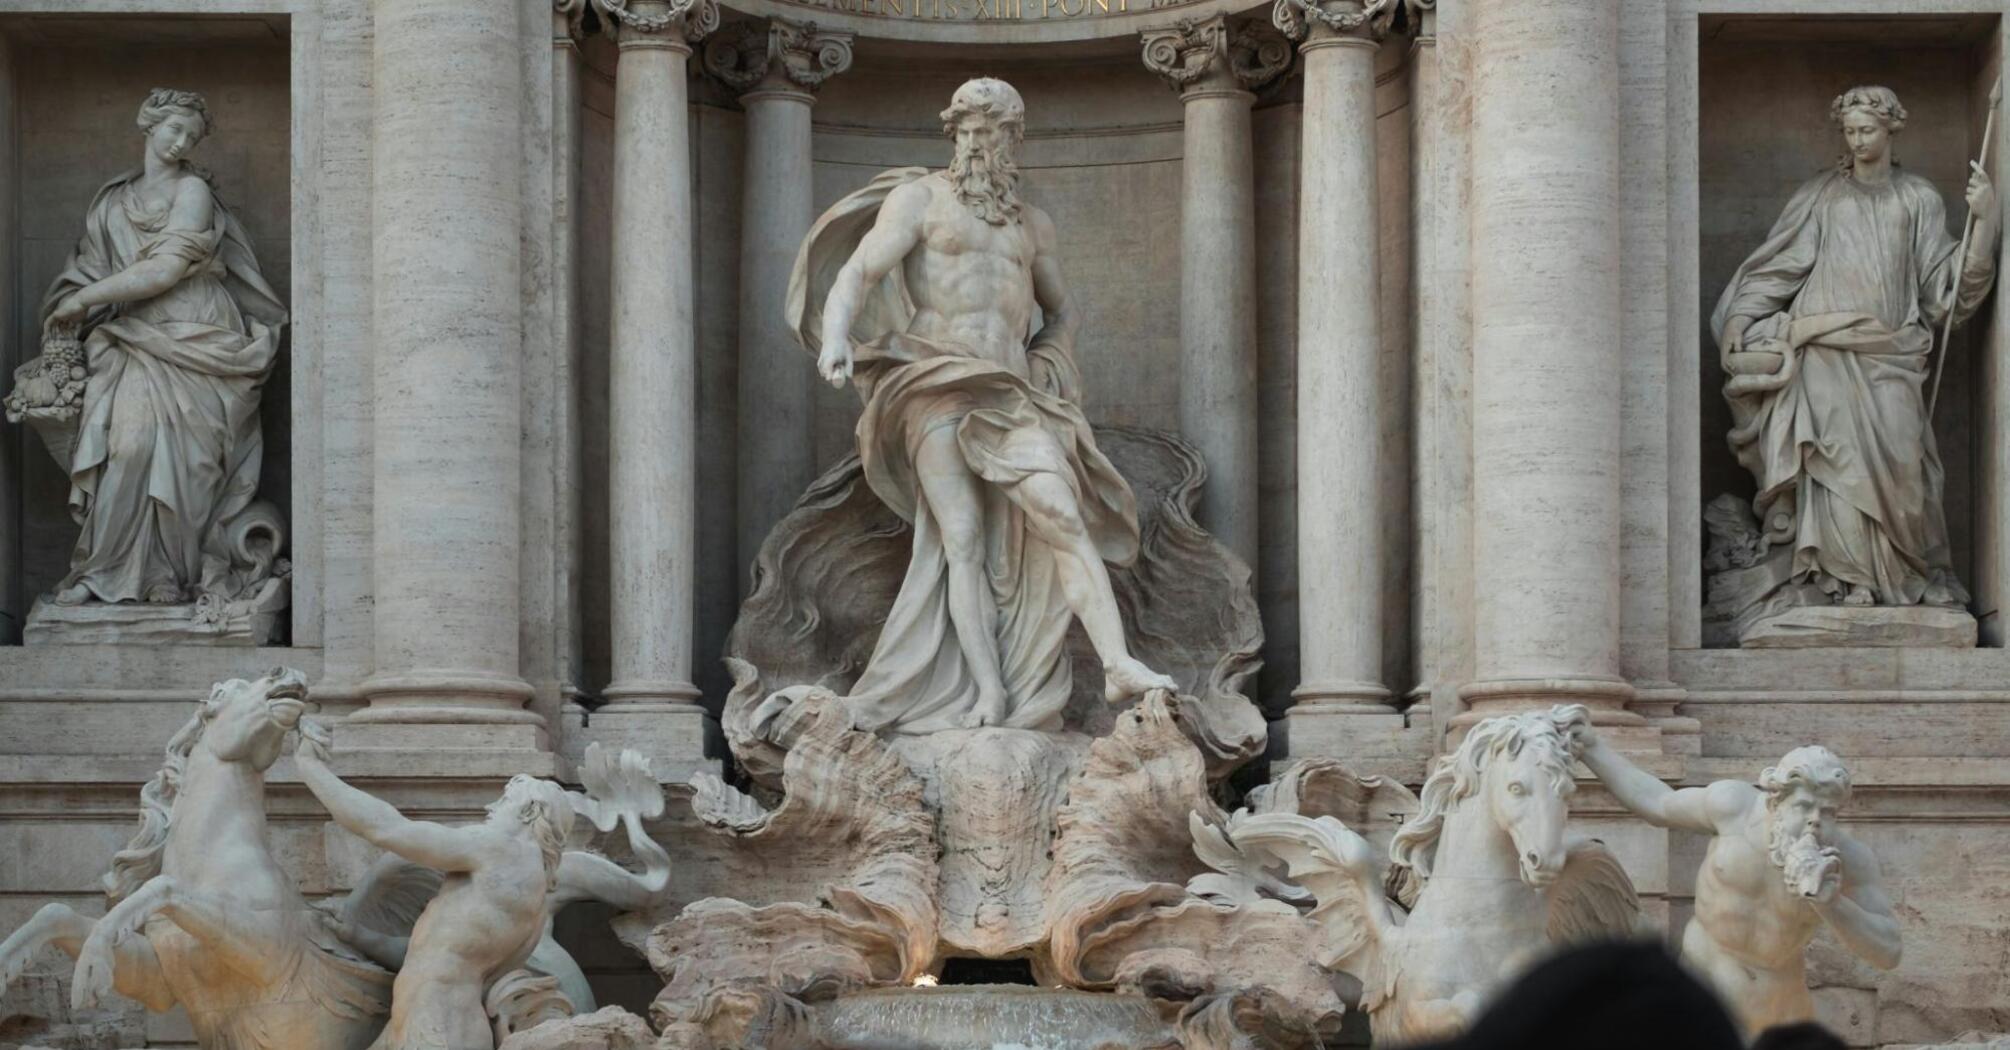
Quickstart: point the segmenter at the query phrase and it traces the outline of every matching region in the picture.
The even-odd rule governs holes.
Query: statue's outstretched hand
[[[849,340],[825,341],[818,359],[818,369],[820,374],[835,387],[842,388],[853,372],[854,359],[853,350]]]
[[[332,746],[332,736],[327,728],[313,719],[302,718],[298,724],[300,740],[296,753],[296,760],[317,762],[323,764],[328,762]]]

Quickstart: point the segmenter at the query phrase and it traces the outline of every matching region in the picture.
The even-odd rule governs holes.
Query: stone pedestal
[[[693,703],[629,703],[610,704],[592,711],[577,704],[568,704],[559,712],[564,761],[575,767],[584,760],[585,750],[595,742],[614,749],[630,748],[648,757],[651,772],[661,784],[683,783],[695,772],[720,773],[720,761],[705,755],[706,717],[702,707]]]
[[[232,646],[268,646],[281,639],[290,591],[290,580],[274,577],[247,598],[207,607],[200,603],[155,604],[139,603],[60,605],[39,597],[31,607],[24,629],[24,644],[162,644]]]
[[[1359,776],[1382,775],[1404,784],[1421,784],[1438,749],[1438,731],[1429,704],[1419,702],[1400,712],[1383,705],[1293,707],[1285,721],[1286,768],[1299,760],[1322,757],[1342,758],[1349,772]]]
[[[943,850],[938,869],[940,935],[947,952],[997,959],[1036,949],[1047,932],[1044,892],[1052,863],[1056,817],[1085,758],[1091,740],[1084,735],[989,727],[893,738],[890,745],[924,786],[924,800],[936,816],[935,835]]]
[[[1977,644],[1977,620],[1963,609],[1929,606],[1891,606],[1852,607],[1836,605],[1791,608],[1755,621],[1743,630],[1738,643],[1744,648],[1883,647],[1973,649]]]

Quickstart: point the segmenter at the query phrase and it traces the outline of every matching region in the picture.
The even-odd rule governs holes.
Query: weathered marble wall
[[[289,57],[286,41],[263,22],[245,20],[222,42],[151,33],[146,25],[126,24],[88,42],[77,33],[40,29],[33,22],[15,32],[15,112],[21,156],[32,158],[10,182],[19,225],[19,264],[14,281],[14,310],[0,357],[6,372],[39,352],[41,296],[81,234],[83,218],[97,186],[140,163],[141,140],[134,115],[152,87],[169,86],[202,92],[218,125],[191,156],[213,173],[217,194],[244,222],[265,277],[285,300],[292,287]],[[77,530],[66,513],[67,477],[37,440],[16,440],[21,482],[20,602],[50,588],[66,572]],[[290,493],[292,332],[268,383],[262,405],[266,441],[261,493],[287,507]]]

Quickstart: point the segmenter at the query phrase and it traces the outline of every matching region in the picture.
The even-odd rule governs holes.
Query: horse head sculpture
[[[306,680],[300,672],[284,668],[275,668],[254,680],[235,679],[215,684],[196,718],[205,726],[200,733],[202,745],[221,761],[246,764],[263,773],[278,759],[287,733],[297,728],[309,706]]]
[[[51,944],[77,959],[71,999],[80,1011],[115,992],[157,1012],[184,1006],[201,1047],[237,1050],[363,1050],[375,1037],[388,1011],[391,975],[337,943],[271,853],[264,816],[264,774],[280,755],[288,733],[301,728],[308,703],[306,680],[298,671],[276,669],[259,678],[218,683],[168,744],[162,768],[142,789],[140,826],[105,878],[109,911],[96,921],[56,902],[45,907],[0,945],[0,987],[5,987],[39,948]]]
[[[1565,834],[1569,799],[1576,789],[1572,773],[1574,735],[1589,726],[1589,712],[1580,704],[1485,719],[1473,728],[1453,753],[1441,759],[1422,789],[1420,811],[1397,832],[1390,847],[1390,861],[1428,880],[1442,854],[1447,852],[1468,868],[1477,862],[1490,872],[1499,868],[1497,853],[1506,848],[1523,883],[1538,891],[1555,882],[1567,861]],[[1439,848],[1449,835],[1461,840],[1448,851]],[[1483,805],[1476,808],[1467,803],[1477,795]]]
[[[1634,933],[1639,903],[1626,873],[1600,842],[1571,839],[1566,833],[1574,754],[1590,713],[1579,704],[1489,718],[1474,727],[1454,752],[1441,758],[1423,787],[1419,811],[1394,834],[1386,870],[1367,841],[1336,818],[1278,812],[1234,815],[1219,832],[1207,831],[1206,862],[1222,871],[1258,872],[1282,865],[1289,880],[1284,900],[1308,894],[1317,900],[1307,915],[1323,935],[1322,964],[1358,978],[1378,1047],[1454,1036],[1470,1023],[1493,993],[1554,942]]]

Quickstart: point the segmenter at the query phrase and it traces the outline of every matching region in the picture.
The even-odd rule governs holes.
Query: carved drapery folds
[[[775,18],[763,24],[751,21],[733,23],[709,39],[703,52],[704,69],[737,91],[748,91],[760,88],[790,88],[812,93],[828,79],[849,69],[852,61],[852,34],[821,31],[814,23]]]
[[[1267,84],[1288,68],[1292,57],[1288,42],[1259,24],[1229,21],[1224,15],[1202,19],[1182,19],[1171,27],[1143,31],[1143,63],[1181,93],[1210,88],[1253,91]]]

